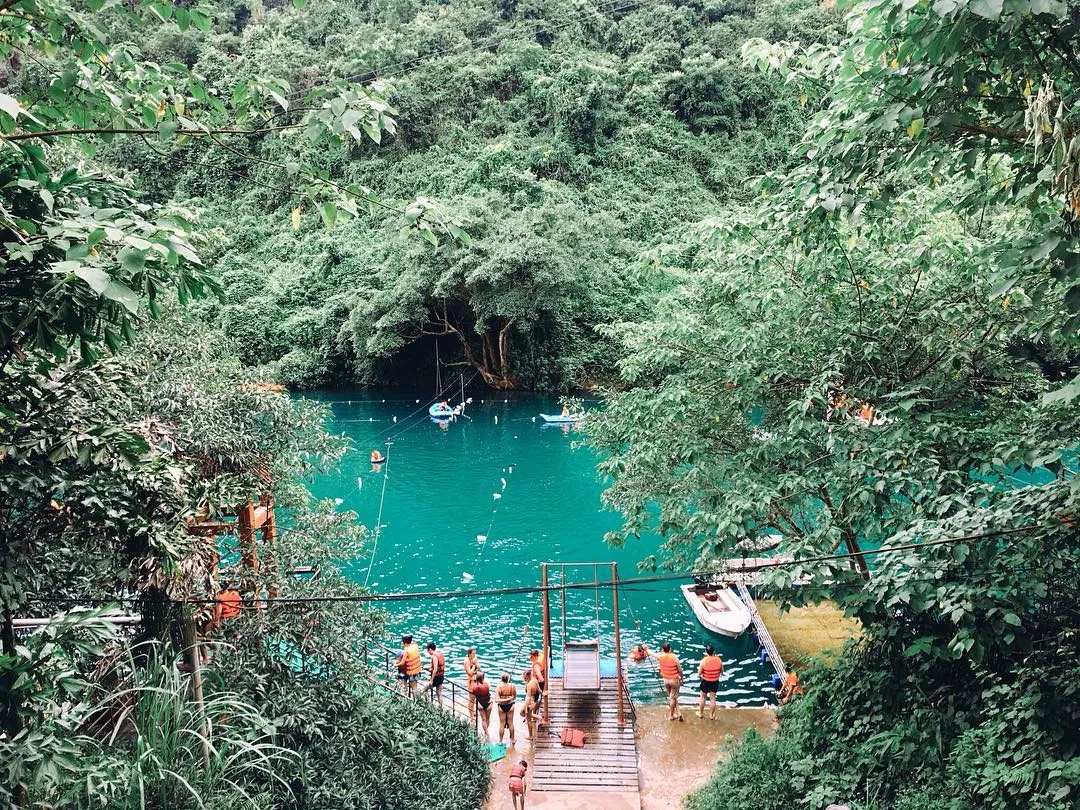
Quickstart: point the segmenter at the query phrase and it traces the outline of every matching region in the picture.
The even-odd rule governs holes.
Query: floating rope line
[[[485,534],[477,535],[477,553],[472,568],[478,573],[481,554],[485,551],[487,542],[490,537],[502,498],[507,486],[506,477],[500,478],[501,490],[493,493],[493,499],[494,503],[490,520]],[[475,581],[475,574],[468,572],[463,572],[463,585]],[[510,466],[503,468],[503,472],[509,475],[514,467]]]

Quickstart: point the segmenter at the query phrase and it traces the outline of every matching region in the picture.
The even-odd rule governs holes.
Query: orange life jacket
[[[509,778],[509,786],[512,792],[520,793],[523,789],[524,784],[523,780],[526,773],[526,768],[519,763],[511,767]]]
[[[229,619],[240,615],[241,611],[241,598],[239,593],[235,590],[229,589],[221,592],[217,597],[217,601],[220,605],[220,615],[222,619]]]
[[[657,655],[661,677],[665,679],[675,679],[680,677],[681,672],[678,657],[673,653],[662,652]]]
[[[418,646],[414,642],[403,649],[403,659],[404,673],[409,676],[419,675],[422,669],[421,654]]]
[[[371,451],[370,460],[374,463],[380,462],[384,460],[382,455],[379,450],[376,449]]]
[[[723,669],[722,659],[716,655],[706,655],[702,660],[700,666],[701,680],[709,682],[718,682]]]
[[[445,658],[444,654],[438,651],[433,651],[431,654],[431,671],[433,676],[445,675]]]

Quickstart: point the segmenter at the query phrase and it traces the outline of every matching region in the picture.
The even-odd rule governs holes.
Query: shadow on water
[[[364,526],[375,526],[385,477],[382,531],[375,560],[365,560],[347,573],[362,584],[371,563],[370,588],[381,592],[440,589],[469,590],[539,584],[541,561],[616,561],[621,577],[634,576],[637,561],[656,550],[659,538],[645,539],[622,550],[603,543],[604,534],[619,527],[619,516],[601,508],[602,483],[595,470],[596,457],[589,448],[571,447],[576,432],[543,426],[538,413],[558,413],[557,400],[543,396],[476,393],[464,419],[440,426],[426,416],[431,393],[371,390],[362,392],[316,392],[307,397],[326,403],[333,412],[327,428],[348,437],[353,447],[335,471],[317,477],[310,487],[318,498],[342,499],[341,508],[355,511]],[[391,607],[391,631],[414,633],[423,644],[434,639],[447,654],[450,677],[461,677],[460,663],[468,646],[476,646],[483,668],[490,673],[512,672],[518,681],[530,649],[541,645],[541,613],[539,593],[420,602],[394,602]],[[668,640],[681,656],[688,673],[695,669],[705,643],[713,643],[726,663],[720,698],[741,705],[763,705],[771,701],[770,668],[757,660],[757,642],[747,634],[736,640],[719,637],[701,627],[680,595],[677,582],[631,586],[620,590],[620,618],[624,653],[642,641],[654,647]],[[566,592],[568,640],[594,639],[599,628],[604,653],[613,653],[610,593],[604,590],[598,600],[591,589]],[[660,680],[652,664],[629,664],[629,682],[636,701],[661,702]],[[388,465],[376,472],[368,460],[371,449],[385,449],[386,438],[393,438]],[[553,595],[553,645],[561,645],[560,599]],[[685,688],[685,699],[695,699],[696,677]],[[573,575],[592,581],[591,569]],[[610,567],[599,570],[599,579],[610,578]]]

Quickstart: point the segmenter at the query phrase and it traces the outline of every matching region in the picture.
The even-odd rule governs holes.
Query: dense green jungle
[[[382,638],[386,617],[343,572],[366,553],[370,537],[351,511],[314,499],[302,482],[347,452],[319,405],[284,391],[375,383],[429,387],[437,372],[463,373],[484,389],[596,393],[604,401],[584,430],[623,526],[605,539],[618,546],[650,533],[664,540],[642,571],[706,572],[768,533],[793,560],[769,570],[764,588],[787,606],[832,601],[861,626],[859,638],[803,674],[805,693],[780,709],[778,731],[735,740],[708,784],[683,799],[688,808],[899,810],[1080,807],[1080,570],[1080,3],[1075,0],[480,0],[0,0],[0,802],[26,808],[481,808],[494,790],[482,741],[458,718],[373,687],[357,646]],[[288,515],[272,543],[241,532],[234,548],[215,540],[233,514]],[[221,621],[222,589],[235,590],[245,608]],[[201,664],[206,641],[215,640],[212,668]]]

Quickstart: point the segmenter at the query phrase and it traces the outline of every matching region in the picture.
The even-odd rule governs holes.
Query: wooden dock
[[[756,632],[759,644],[766,651],[773,666],[782,683],[786,680],[787,670],[781,655],[774,641],[757,608],[754,600],[744,580],[740,578],[734,582],[740,596],[749,609]]]
[[[547,702],[548,725],[537,733],[530,790],[537,792],[604,792],[637,794],[639,790],[638,755],[632,706],[626,694],[619,695],[617,678],[601,677],[599,690],[565,690],[562,678],[556,677],[549,680],[549,693],[544,697]],[[586,736],[584,748],[563,747],[558,736],[565,727],[583,730]],[[625,722],[621,728],[618,724],[618,707],[622,699]]]

